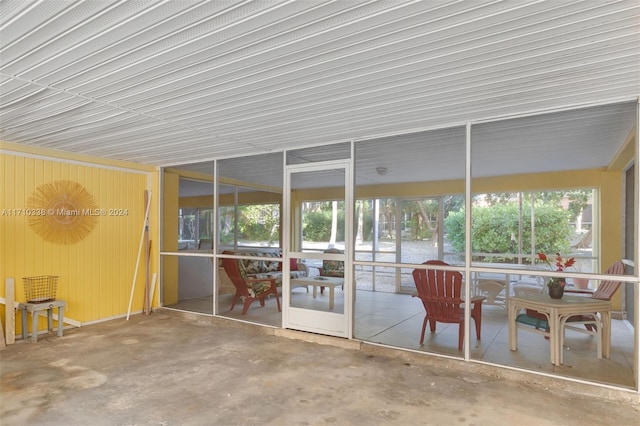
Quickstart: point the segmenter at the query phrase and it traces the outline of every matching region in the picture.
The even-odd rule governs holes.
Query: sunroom
[[[405,350],[628,389],[638,389],[638,277],[632,260],[637,233],[637,102],[628,102],[463,123],[443,128],[426,128],[403,134],[389,134],[325,145],[312,145],[284,151],[219,159],[164,168],[162,175],[162,306],[277,328],[306,331]],[[617,286],[605,313],[598,312],[600,333],[581,333],[577,326],[547,333],[560,327],[548,314],[544,326],[527,330],[526,324],[516,324],[515,316],[526,312],[515,304],[520,299],[549,298],[547,283],[557,277],[566,280],[564,303],[582,303],[605,282],[612,281]],[[435,269],[462,275],[462,323],[441,323],[421,336],[426,311],[417,293],[414,271],[427,268],[423,263],[434,259],[446,262]],[[241,277],[271,285],[276,290],[242,310],[243,297],[238,297],[229,263],[245,268],[251,263],[265,270],[245,270]],[[325,277],[325,264],[342,265],[337,277]],[[564,271],[556,270],[555,255],[572,260]],[[611,277],[609,267],[621,260],[625,269]],[[481,306],[481,316],[472,319],[475,305]],[[551,264],[542,263],[539,253],[546,255]]]

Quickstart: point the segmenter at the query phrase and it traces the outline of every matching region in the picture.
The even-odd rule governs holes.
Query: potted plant
[[[561,272],[574,265],[575,261],[575,258],[571,258],[564,260],[560,254],[561,253],[556,253],[555,265],[552,265],[550,261],[544,253],[540,252],[538,255],[538,259],[548,265],[554,271]],[[547,285],[549,289],[549,294],[551,298],[558,299],[562,298],[566,284],[565,278],[561,277],[554,277],[549,280]]]

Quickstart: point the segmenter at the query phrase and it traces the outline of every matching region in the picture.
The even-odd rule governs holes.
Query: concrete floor
[[[509,350],[508,320],[503,306],[483,304],[482,338],[479,342],[472,333],[471,339],[471,358],[483,362],[551,374],[629,389],[635,389],[633,329],[626,321],[614,320],[612,324],[611,355],[609,359],[598,359],[596,339],[586,334],[567,331],[564,351],[564,365],[555,366],[550,363],[549,344],[542,336],[522,330],[518,334],[518,351]],[[359,340],[411,350],[462,358],[463,352],[457,350],[458,338],[458,324],[438,324],[436,333],[426,332],[424,345],[420,345],[419,340],[425,310],[419,300],[408,295],[358,290],[356,296],[354,323],[354,337]],[[245,316],[239,306],[229,313],[231,295],[225,295],[218,298],[219,316],[277,327],[282,327],[282,314],[277,311],[274,298],[267,301],[263,309],[255,302]],[[300,288],[292,291],[292,297],[298,307],[328,311],[328,297],[326,293],[314,299],[311,294]],[[211,296],[182,301],[171,307],[180,310],[213,315],[213,301]],[[342,290],[336,290],[336,310],[343,312],[344,298]]]
[[[339,425],[418,424],[441,425],[640,425],[640,396],[636,393],[594,387],[477,364],[407,352],[399,352],[359,342],[264,327],[258,327],[222,319],[161,310],[148,316],[138,315],[65,331],[64,337],[44,336],[35,344],[20,341],[0,351],[0,425],[234,425],[238,424],[303,425],[335,424]]]

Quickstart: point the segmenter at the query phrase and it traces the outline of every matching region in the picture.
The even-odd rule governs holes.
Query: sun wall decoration
[[[31,213],[28,217],[28,223],[31,229],[47,241],[59,244],[72,244],[80,241],[90,234],[97,224],[99,213],[93,196],[80,183],[64,180],[39,186],[26,202]]]

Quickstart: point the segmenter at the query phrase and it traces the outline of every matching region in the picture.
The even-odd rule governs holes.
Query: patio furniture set
[[[242,315],[246,314],[250,306],[255,301],[259,301],[263,307],[266,298],[272,296],[276,298],[278,311],[281,311],[278,289],[282,284],[282,276],[281,263],[275,260],[271,261],[257,256],[255,259],[243,259],[223,258],[222,263],[226,274],[235,287],[235,293],[232,298],[230,310],[231,312],[239,301],[243,303]],[[329,310],[334,309],[335,287],[340,286],[344,287],[344,262],[328,260],[323,261],[323,266],[319,268],[319,276],[309,277],[308,268],[304,263],[291,259],[290,270],[291,288],[304,287],[313,286],[313,297],[317,298],[317,288],[323,294],[325,286],[329,288]],[[328,249],[324,253],[341,253],[336,249]],[[225,250],[224,254],[232,255],[241,254]],[[279,253],[269,257],[280,257]],[[264,252],[259,254],[264,257]],[[241,253],[248,256],[248,253]]]
[[[565,329],[587,333],[597,337],[597,358],[608,358],[610,352],[611,298],[621,284],[617,281],[604,281],[590,297],[576,296],[566,296],[561,299],[552,299],[547,293],[519,294],[506,298],[505,303],[508,309],[509,345],[512,351],[517,350],[517,330],[526,330],[546,336],[550,343],[550,362],[555,365],[562,365]],[[463,349],[465,313],[462,291],[462,276],[460,272],[440,269],[448,264],[439,260],[431,260],[423,263],[437,268],[414,269],[413,276],[417,291],[413,296],[419,298],[425,310],[425,315],[420,336],[420,344],[423,345],[427,322],[434,333],[438,322],[458,324],[458,351]],[[281,273],[275,265],[280,263],[256,259],[251,260],[224,258],[222,262],[225,271],[236,288],[231,304],[231,311],[239,301],[244,304],[242,314],[246,313],[253,302],[258,300],[263,307],[266,298],[272,296],[276,298],[277,308],[281,310],[278,288],[281,284]],[[317,276],[309,276],[307,267],[300,268],[292,263],[291,288],[312,286],[314,299],[317,295],[317,288],[322,294],[325,287],[329,287],[329,310],[334,309],[335,287],[344,286],[344,262],[325,260]],[[471,297],[470,318],[474,319],[476,339],[481,340],[482,304],[488,297],[476,295]],[[605,272],[614,275],[624,274],[624,264],[618,262]],[[235,254],[230,251],[223,254]],[[271,275],[279,273],[279,277]]]

